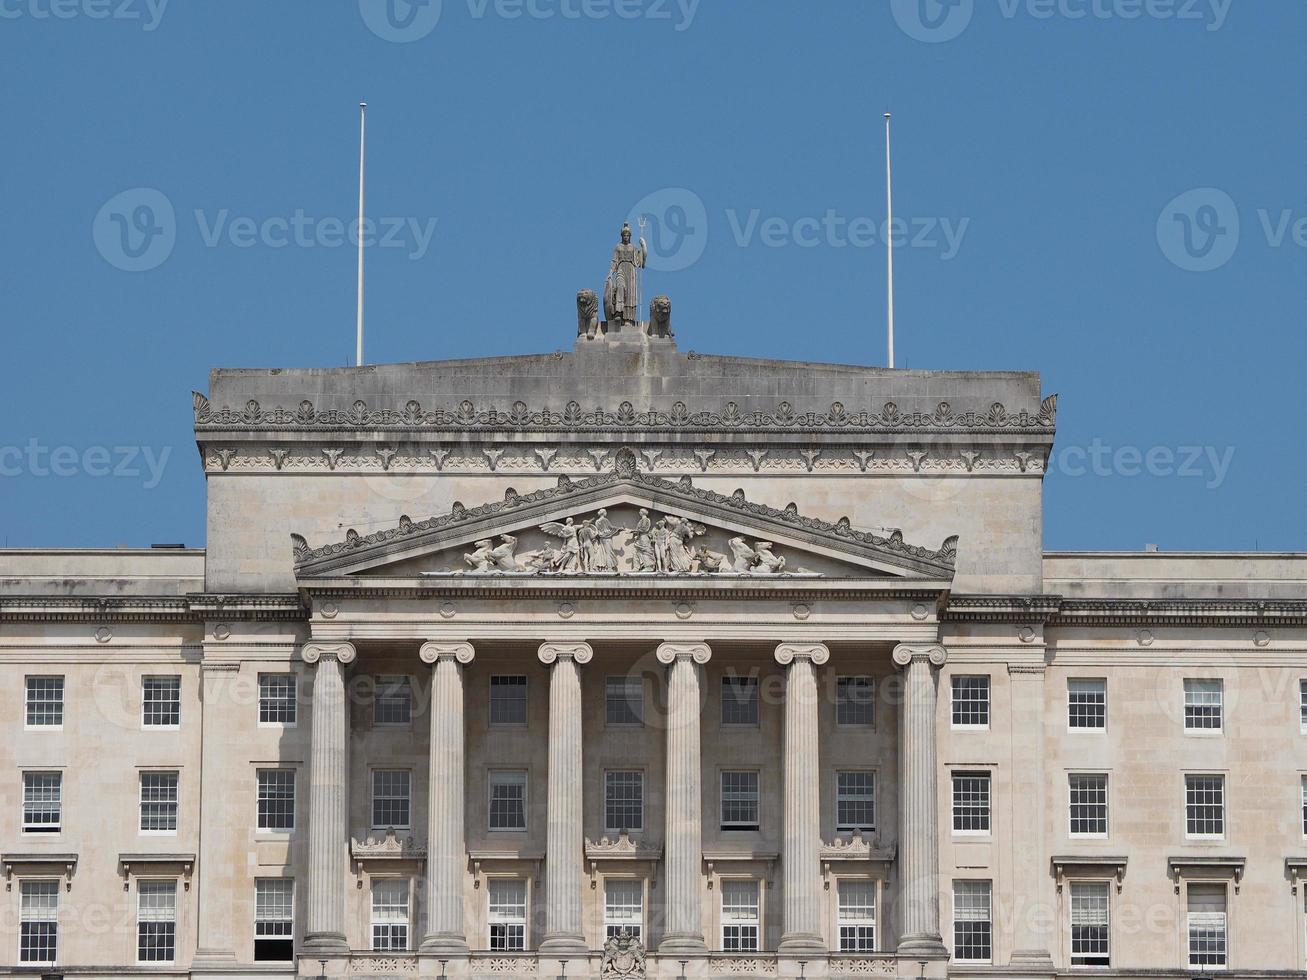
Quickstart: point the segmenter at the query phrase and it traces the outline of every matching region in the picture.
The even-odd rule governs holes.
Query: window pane
[[[176,932],[176,881],[139,881],[138,886],[138,961],[143,962],[172,962],[175,958]]]
[[[866,771],[841,771],[836,773],[837,785],[837,830],[872,830],[875,826],[875,796],[874,773]]]
[[[758,885],[757,881],[733,880],[721,881],[722,950],[756,952],[759,947],[759,910]]]
[[[1224,777],[1220,775],[1187,775],[1186,780],[1186,833],[1191,836],[1220,836],[1224,834]]]
[[[954,955],[956,959],[989,962],[992,955],[991,883],[987,881],[955,881],[954,886]]]
[[[875,950],[875,883],[870,881],[844,880],[838,885],[839,945],[841,952],[871,952]]]
[[[758,725],[758,683],[755,677],[724,676],[722,680],[721,691],[722,725]]]
[[[1227,944],[1226,892],[1224,884],[1191,884],[1188,888],[1188,935],[1189,965],[1194,966],[1226,966]]]
[[[57,925],[59,881],[25,881],[20,884],[20,940],[19,961],[25,963],[53,963],[57,956]]]
[[[41,773],[28,771],[24,776],[23,828],[24,833],[58,833],[61,827],[61,773],[55,772]]]
[[[643,881],[619,880],[606,880],[605,887],[605,939],[615,936],[625,931],[638,940],[642,938],[643,909]]]
[[[64,678],[60,676],[26,677],[26,725],[33,727],[56,727],[63,725],[63,710]]]
[[[144,831],[167,832],[177,831],[178,818],[179,776],[178,772],[148,772],[140,774],[140,829]]]
[[[404,676],[378,677],[377,688],[374,699],[374,723],[380,725],[388,724],[405,725],[411,723],[412,699],[411,679],[405,675]]]
[[[259,722],[263,724],[295,724],[297,713],[297,692],[295,675],[287,674],[259,674]]]
[[[527,721],[527,677],[523,675],[495,675],[490,678],[490,724],[526,725]]]
[[[1107,882],[1072,882],[1070,898],[1072,966],[1110,966],[1109,947],[1109,888]]]
[[[952,699],[952,726],[984,727],[989,725],[990,703],[990,678],[986,676],[955,676],[951,679]]]
[[[986,773],[955,773],[952,778],[953,796],[953,828],[955,832],[969,832],[984,833],[990,831],[990,775]]]
[[[1106,713],[1106,681],[1101,679],[1074,679],[1068,679],[1068,727],[1077,730],[1104,730]]]
[[[721,825],[723,829],[759,829],[759,774],[755,771],[722,771],[721,776]]]
[[[1222,724],[1223,682],[1218,679],[1184,679],[1185,708],[1185,730],[1221,730]]]
[[[616,831],[638,831],[643,829],[643,773],[639,771],[614,771],[605,773],[605,829]]]
[[[492,951],[521,951],[525,949],[526,920],[526,881],[514,879],[490,879],[488,891],[488,908],[489,942]]]
[[[1075,835],[1107,835],[1108,829],[1107,775],[1103,774],[1070,774],[1069,779],[1069,800],[1070,834]]]
[[[638,676],[606,677],[606,723],[610,725],[641,725],[643,717],[643,680]]]
[[[295,788],[295,772],[291,770],[258,770],[258,803],[257,826],[259,830],[294,830]]]
[[[406,770],[378,770],[373,772],[373,794],[372,825],[376,828],[408,828],[410,824],[410,790],[411,774]]]
[[[836,678],[836,721],[838,725],[851,726],[871,726],[874,722],[874,691],[872,679],[868,676],[848,676]]]
[[[294,926],[293,910],[294,906],[294,881],[287,878],[255,879],[255,961],[288,961],[294,958],[293,942]]]
[[[409,882],[405,879],[382,879],[372,883],[372,949],[376,951],[403,951],[408,949],[408,910]]]
[[[147,727],[177,727],[180,721],[180,678],[175,676],[166,677],[147,677],[143,679],[143,725]]]
[[[490,778],[489,825],[491,830],[526,830],[526,772],[492,772]]]

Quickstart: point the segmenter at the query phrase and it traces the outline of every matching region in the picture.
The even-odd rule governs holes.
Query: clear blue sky
[[[357,102],[369,101],[369,214],[406,223],[369,254],[369,361],[402,361],[546,351],[571,344],[576,289],[599,286],[619,224],[647,194],[662,222],[648,289],[671,294],[683,348],[762,357],[883,364],[883,110],[894,110],[897,207],[918,243],[897,250],[900,366],[947,369],[1037,369],[1061,401],[1055,470],[1046,483],[1048,548],[1306,550],[1302,395],[1307,247],[1307,134],[1300,68],[1307,4],[1283,0],[782,0],[444,0],[438,9],[389,0],[0,0],[1,157],[0,318],[5,357],[0,412],[0,542],[15,547],[203,542],[204,487],[191,430],[190,389],[206,389],[211,366],[339,366],[353,355],[354,255],[328,219],[350,220],[355,208]],[[1138,474],[1130,449],[1156,450],[1151,473]],[[57,474],[42,453],[68,446]]]

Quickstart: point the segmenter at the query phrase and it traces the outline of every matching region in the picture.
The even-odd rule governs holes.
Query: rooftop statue
[[[615,325],[635,325],[638,321],[639,310],[638,283],[638,270],[646,268],[647,248],[645,240],[641,236],[638,245],[632,243],[632,233],[629,224],[624,223],[621,232],[621,241],[614,249],[609,272],[604,291],[604,308],[606,321]]]

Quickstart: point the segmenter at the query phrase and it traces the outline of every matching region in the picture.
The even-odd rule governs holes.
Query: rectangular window
[[[1186,775],[1186,835],[1190,837],[1224,837],[1224,775]]]
[[[840,726],[851,726],[866,727],[874,724],[874,686],[871,676],[839,676],[836,680],[836,723]]]
[[[296,774],[294,770],[276,769],[262,769],[257,771],[258,787],[257,812],[257,830],[262,831],[289,831],[295,828],[295,792]]]
[[[64,714],[64,676],[35,676],[26,678],[26,702],[25,723],[27,727],[46,727],[55,728],[62,727]]]
[[[605,773],[605,829],[611,831],[643,831],[643,771],[610,771]]]
[[[406,829],[410,827],[411,773],[406,770],[375,770],[373,774],[372,811],[372,827],[377,828],[387,828]]]
[[[722,771],[721,776],[721,830],[759,830],[759,774],[755,771]]]
[[[144,881],[138,881],[138,906],[137,957],[139,963],[171,963],[175,960],[176,942],[176,881]]]
[[[1218,732],[1222,730],[1223,682],[1219,679],[1199,679],[1185,678],[1184,683],[1184,693],[1185,731]]]
[[[756,677],[746,677],[729,675],[722,677],[721,690],[721,721],[722,725],[741,726],[756,726],[759,720],[758,699],[758,681]]]
[[[1105,732],[1106,716],[1106,679],[1069,678],[1068,683],[1068,730],[1079,732]]]
[[[175,833],[178,828],[179,792],[179,773],[175,771],[165,772],[142,772],[139,779],[140,805],[140,831],[147,832]]]
[[[526,947],[527,887],[525,880],[496,878],[489,881],[488,902],[489,946],[492,951],[502,952],[524,951]]]
[[[991,829],[991,775],[987,772],[954,772],[952,776],[953,833],[970,834],[989,834]]]
[[[58,881],[23,881],[20,885],[20,939],[19,962],[34,964],[53,964],[57,956],[58,913],[58,898],[60,885]]]
[[[259,683],[259,723],[274,725],[295,725],[297,721],[297,684],[295,674],[260,674],[258,679]]]
[[[1188,938],[1188,962],[1191,967],[1224,967],[1227,963],[1227,899],[1226,888],[1224,884],[1195,883],[1188,886],[1188,911],[1187,916]]]
[[[1110,952],[1109,887],[1107,882],[1072,882],[1070,888],[1070,913],[1071,965],[1076,966],[1110,966]]]
[[[992,959],[992,948],[991,881],[954,881],[954,958],[960,961],[989,963]]]
[[[1307,733],[1307,680],[1300,680],[1299,686],[1300,704],[1300,726],[1302,732]]]
[[[288,878],[263,878],[255,880],[255,925],[254,960],[283,962],[293,960],[294,908],[294,881]]]
[[[875,830],[875,775],[869,771],[838,771],[836,775],[837,789],[836,810],[838,830]]]
[[[142,722],[144,728],[178,728],[180,723],[180,677],[176,676],[143,677]]]
[[[990,720],[990,678],[986,674],[977,676],[952,676],[951,681],[951,723],[953,728],[987,728]]]
[[[384,952],[407,951],[409,947],[409,882],[405,879],[379,879],[372,882],[371,947],[373,951]]]
[[[59,833],[61,829],[62,774],[58,772],[25,772],[23,776],[24,782],[22,829],[23,833]]]
[[[1307,775],[1301,778],[1301,791],[1302,829],[1304,836],[1307,836]]]
[[[759,892],[758,881],[728,879],[721,882],[721,906],[722,950],[730,952],[755,952],[759,950],[760,926]]]
[[[1108,832],[1107,774],[1076,774],[1069,774],[1069,833],[1073,836],[1105,837]]]
[[[875,881],[841,880],[838,885],[839,948],[840,952],[863,953],[875,951]]]
[[[526,831],[526,811],[527,773],[523,771],[495,771],[490,773],[489,784],[489,829],[493,831]]]
[[[619,935],[624,931],[635,939],[643,941],[643,882],[638,880],[613,879],[605,881],[605,940]]]
[[[525,726],[527,722],[527,692],[528,680],[525,675],[493,675],[490,679],[490,725],[501,725]]]
[[[643,682],[641,676],[611,676],[606,678],[606,724],[613,726],[637,726],[643,723]]]
[[[407,725],[411,723],[412,709],[412,692],[411,681],[408,676],[383,676],[377,678],[374,700],[374,725]]]

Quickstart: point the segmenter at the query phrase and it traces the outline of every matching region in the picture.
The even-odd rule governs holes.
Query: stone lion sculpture
[[[665,295],[658,295],[651,300],[649,314],[649,335],[656,337],[672,337],[672,332],[670,323],[671,313],[671,302],[669,297]]]
[[[578,325],[578,336],[583,336],[589,339],[595,339],[599,335],[598,297],[595,291],[590,289],[583,289],[578,292],[577,297]]]

